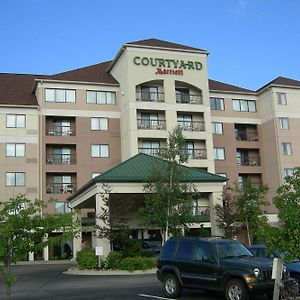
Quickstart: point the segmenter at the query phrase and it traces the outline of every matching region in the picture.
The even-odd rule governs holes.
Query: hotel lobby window
[[[96,91],[87,91],[86,95],[87,99],[88,100],[86,100],[88,104],[107,104],[112,105],[116,104],[116,93],[114,92]]]
[[[45,91],[45,101],[48,102],[56,102],[63,103],[67,102],[70,103],[74,103],[76,102],[75,98],[76,93],[75,90],[71,89],[54,89],[46,88]]]

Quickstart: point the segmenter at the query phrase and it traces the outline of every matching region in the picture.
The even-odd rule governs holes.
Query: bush
[[[83,269],[97,269],[98,267],[98,258],[95,253],[95,249],[93,248],[85,248],[77,253],[77,257],[76,260],[79,265],[80,268]]]
[[[156,258],[142,257],[127,257],[123,259],[122,259],[120,263],[119,268],[121,270],[127,270],[133,272],[131,271],[140,270],[145,270],[154,268],[156,263]]]
[[[126,257],[132,257],[139,256],[140,254],[140,241],[131,239],[127,239],[129,240],[124,241],[123,246],[123,256]]]
[[[124,255],[120,252],[115,251],[111,251],[106,258],[104,264],[104,268],[107,269],[119,269],[121,260],[122,260],[123,256]]]

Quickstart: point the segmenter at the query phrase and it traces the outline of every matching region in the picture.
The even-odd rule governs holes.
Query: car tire
[[[248,300],[249,298],[249,294],[247,289],[244,283],[239,279],[235,278],[228,281],[226,285],[226,289],[225,291],[227,300]]]
[[[163,287],[165,295],[169,298],[176,298],[180,296],[182,292],[182,287],[179,282],[175,275],[171,274],[167,274],[164,278],[163,283]]]

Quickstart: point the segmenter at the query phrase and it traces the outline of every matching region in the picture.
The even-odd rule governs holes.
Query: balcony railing
[[[136,99],[137,101],[154,102],[164,102],[164,93],[160,92],[136,92]]]
[[[76,191],[77,189],[77,184],[75,183],[48,183],[46,187],[46,193],[51,194],[70,194]]]
[[[236,140],[239,141],[258,141],[258,133],[256,132],[243,132],[240,131],[236,132]]]
[[[202,206],[204,207],[198,206],[200,207],[193,207],[192,210],[192,218],[194,222],[209,222],[210,220],[210,208],[207,206]]]
[[[187,149],[183,150],[183,151],[185,155],[186,155],[188,159],[207,159],[207,150],[205,149]],[[149,148],[141,147],[139,148],[138,149],[139,153],[142,153],[147,154],[153,156],[158,156],[161,150],[162,152],[163,148]]]
[[[75,131],[75,127],[71,126],[48,126],[46,130],[46,135],[55,136],[75,136],[76,132]]]
[[[67,165],[76,164],[76,155],[74,154],[48,154],[46,160],[46,164],[50,164]]]
[[[191,131],[205,131],[205,124],[204,122],[190,121],[177,121],[178,126],[182,128],[182,130]]]
[[[158,156],[162,148],[153,148],[139,147],[138,149],[139,153],[142,153],[147,154],[153,156]]]
[[[261,165],[260,158],[258,157],[251,157],[245,156],[243,157],[237,158],[237,164],[243,166],[259,166]]]
[[[178,93],[177,91],[176,96],[176,102],[179,103],[197,104],[203,104],[203,99],[201,94],[192,94]]]
[[[207,159],[207,151],[206,149],[202,149],[198,148],[200,149],[185,149],[184,151],[187,156],[188,159]]]
[[[166,128],[166,120],[159,119],[155,120],[151,120],[139,119],[137,121],[137,127],[138,129],[153,130],[165,130]]]
[[[263,184],[262,181],[251,181],[250,184],[251,187],[254,188],[258,188],[262,187]],[[240,188],[244,189],[246,185],[246,183],[242,182],[239,183],[240,187]]]

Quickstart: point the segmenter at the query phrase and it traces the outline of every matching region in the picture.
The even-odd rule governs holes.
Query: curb
[[[106,276],[125,275],[139,275],[154,274],[156,273],[156,269],[152,269],[143,271],[139,270],[133,271],[131,272],[123,270],[109,270],[105,271],[99,270],[80,270],[75,268],[71,268],[66,271],[62,273],[68,275],[78,275],[97,276]]]
[[[47,260],[49,261],[41,260],[38,260],[34,261],[19,261],[15,264],[18,265],[47,265],[64,264],[71,264],[75,265],[76,263],[75,261],[69,260]]]

